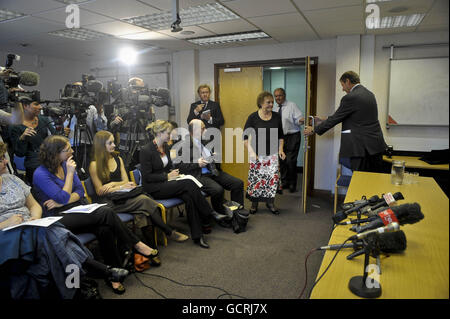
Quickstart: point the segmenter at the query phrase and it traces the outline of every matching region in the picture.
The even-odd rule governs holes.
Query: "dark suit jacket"
[[[366,152],[370,155],[372,155],[384,152],[387,146],[384,140],[378,117],[377,103],[374,94],[360,84],[341,99],[340,105],[336,112],[320,124],[315,127],[315,133],[321,135],[342,121],[342,131],[351,130],[351,133],[342,133],[339,157],[366,157]]]
[[[198,105],[204,103],[200,101],[191,104],[190,111],[187,120],[188,125],[189,123],[192,119],[201,119],[201,113],[207,110],[210,110],[212,118],[212,124],[209,124],[206,120],[202,120],[204,123],[206,128],[213,127],[220,129],[220,127],[224,124],[224,120],[220,107],[219,103],[209,100],[207,104],[197,116],[195,115],[194,110]]]
[[[141,149],[140,154],[140,159],[142,179],[143,186],[146,192],[151,193],[156,191],[160,189],[160,185],[168,181],[168,177],[167,176],[171,169],[173,169],[171,160],[170,155],[170,149],[168,145],[164,143],[164,151],[168,158],[168,165],[164,168],[160,154],[157,149],[153,142],[150,142]]]
[[[202,155],[201,151],[196,144],[195,146],[192,139],[189,135],[182,143],[181,146],[178,150],[177,155],[177,160],[184,160],[180,162],[175,161],[174,166],[179,169],[180,174],[191,175],[197,178],[201,177],[202,169],[198,164],[198,160]],[[183,152],[189,151],[189,157],[185,154]]]

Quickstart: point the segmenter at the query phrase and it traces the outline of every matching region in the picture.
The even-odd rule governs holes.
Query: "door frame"
[[[260,67],[283,66],[301,66],[306,64],[306,57],[301,58],[281,59],[267,60],[220,63],[214,64],[214,97],[216,102],[220,104],[219,91],[220,93],[219,73],[219,69],[243,67]],[[317,86],[318,64],[318,57],[310,57],[311,69],[311,88],[310,111],[311,115],[316,115],[317,105]],[[314,189],[314,179],[315,157],[315,135],[310,138],[310,156],[308,169],[308,173],[310,177],[307,189],[307,195],[311,196],[312,192]]]

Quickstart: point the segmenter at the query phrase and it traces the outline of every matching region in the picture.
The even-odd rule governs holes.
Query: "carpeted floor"
[[[153,267],[142,273],[131,274],[125,281],[126,293],[120,296],[116,295],[99,280],[102,298],[129,299],[237,299],[241,298],[258,299],[294,299],[298,297],[305,283],[305,259],[310,250],[328,243],[332,225],[332,214],[333,200],[331,196],[311,198],[308,203],[309,214],[301,213],[301,192],[291,193],[285,190],[283,195],[277,195],[275,203],[280,210],[280,215],[274,215],[268,211],[264,204],[260,203],[258,213],[250,216],[246,232],[235,234],[232,229],[214,225],[212,234],[204,235],[211,249],[203,249],[193,243],[190,239],[183,243],[169,242],[167,247],[158,246],[162,262],[160,267]],[[323,256],[323,252],[314,252],[307,261],[307,287],[303,297],[307,294],[315,279]],[[186,234],[190,234],[186,217],[179,217],[176,208],[170,216],[169,224]],[[250,203],[246,201],[246,208],[250,208]]]

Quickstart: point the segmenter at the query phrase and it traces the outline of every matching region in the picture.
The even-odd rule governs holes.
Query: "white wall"
[[[39,85],[34,87],[23,87],[27,90],[39,90],[41,94],[41,100],[53,100],[59,98],[59,90],[64,88],[66,84],[81,80],[81,74],[89,72],[89,63],[72,60],[68,60],[42,56],[30,55],[26,55],[18,54],[22,57],[20,61],[14,61],[13,68],[17,71],[30,71],[38,73],[40,77]],[[2,67],[8,53],[13,53],[15,52],[0,52],[0,60],[1,58]]]

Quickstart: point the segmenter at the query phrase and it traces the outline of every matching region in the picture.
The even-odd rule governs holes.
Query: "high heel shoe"
[[[251,209],[250,207],[249,213],[251,214],[255,214],[257,212],[258,208],[258,202],[252,202]]]
[[[159,251],[155,249],[152,250],[157,252],[154,254],[146,255],[140,252],[136,249],[134,249],[135,251],[135,253],[137,253],[149,259],[151,265],[155,267],[159,267],[161,265],[161,261],[159,257]]]

